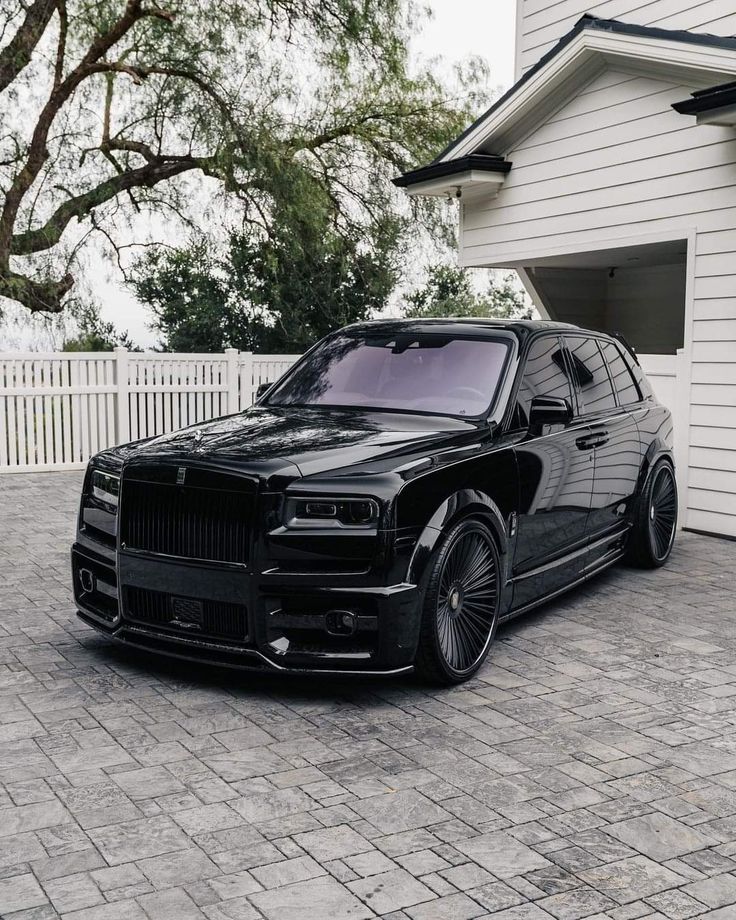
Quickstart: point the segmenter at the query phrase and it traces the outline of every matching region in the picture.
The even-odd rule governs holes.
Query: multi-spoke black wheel
[[[665,465],[657,470],[654,479],[649,509],[649,531],[653,552],[657,559],[665,560],[670,552],[674,537],[677,515],[677,498],[675,481],[671,469]]]
[[[480,520],[470,519],[461,522],[453,528],[435,554],[425,597],[421,640],[417,661],[418,669],[428,677],[448,684],[465,680],[477,671],[485,659],[497,625],[499,580],[499,565],[496,544],[488,528]]]
[[[629,558],[638,565],[645,567],[659,567],[665,563],[671,552],[676,531],[678,507],[677,490],[674,472],[670,464],[661,460],[651,471],[640,497],[639,505],[629,544]]]

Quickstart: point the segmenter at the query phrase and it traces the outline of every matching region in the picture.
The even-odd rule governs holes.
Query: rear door
[[[529,410],[533,396],[550,396],[563,398],[574,405],[569,366],[564,356],[562,341],[558,335],[547,335],[532,341],[522,372],[515,413],[515,425],[526,432],[515,446],[520,480],[520,497],[514,561],[514,607],[520,607],[575,580],[582,570],[587,539],[587,521],[591,503],[594,469],[593,448],[588,445],[592,431],[582,420],[567,426],[547,426],[537,433],[528,429]]]
[[[588,567],[611,551],[607,537],[614,538],[625,531],[627,524],[627,513],[636,493],[640,464],[639,430],[628,402],[636,396],[635,385],[621,355],[613,344],[593,337],[564,335],[566,352],[573,365],[573,379],[580,416],[590,427],[590,442],[594,449],[594,482],[588,526],[591,546]],[[619,381],[620,393],[614,386],[614,380]]]

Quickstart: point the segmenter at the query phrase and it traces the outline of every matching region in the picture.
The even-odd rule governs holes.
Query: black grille
[[[190,478],[208,485],[178,485],[173,481],[147,481],[140,478],[125,478],[121,496],[121,540],[127,548],[173,556],[231,563],[246,563],[248,558],[250,521],[253,513],[254,495],[250,482],[231,476],[198,475],[190,469]],[[164,471],[173,480],[178,470]],[[218,487],[211,487],[214,479]]]
[[[241,605],[205,599],[186,598],[141,588],[126,586],[124,590],[125,606],[124,611],[125,619],[150,626],[195,635],[203,635],[236,639],[248,639],[247,609]]]

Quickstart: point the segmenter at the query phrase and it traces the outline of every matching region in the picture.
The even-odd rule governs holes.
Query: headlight
[[[366,498],[321,497],[288,499],[286,505],[286,523],[292,527],[372,527],[377,525],[379,516],[379,504],[374,499]]]
[[[93,497],[110,506],[116,511],[118,506],[120,477],[110,473],[95,469],[92,472],[90,482],[91,493]]]

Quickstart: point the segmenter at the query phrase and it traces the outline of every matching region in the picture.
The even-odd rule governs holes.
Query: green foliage
[[[220,266],[203,242],[189,249],[153,249],[139,262],[131,280],[131,286],[138,299],[150,307],[155,317],[153,327],[161,333],[161,344],[164,350],[179,352],[219,352],[230,339],[232,322],[227,305],[228,297],[225,279]]]
[[[320,222],[313,211],[305,211],[306,216],[289,212],[271,234],[240,233],[232,235],[224,258],[215,257],[206,243],[198,243],[188,249],[151,251],[137,266],[132,283],[136,296],[150,307],[154,316],[153,328],[160,333],[163,348],[174,351],[220,351],[227,346],[268,353],[300,353],[331,330],[365,318],[384,307],[397,281],[396,256],[396,227],[393,223],[373,228],[370,236],[359,243],[333,230],[325,215]]]
[[[492,276],[484,293],[475,292],[468,271],[453,266],[437,265],[430,268],[425,285],[406,296],[405,316],[419,318],[446,317],[480,317],[504,319],[529,319],[532,315],[532,308],[522,291],[514,284],[512,275],[507,274],[498,279]]]
[[[116,347],[121,346],[126,348],[130,351],[136,351],[140,350],[132,343],[127,333],[120,333],[113,324],[102,319],[98,307],[90,301],[84,301],[75,304],[71,309],[77,328],[76,334],[64,339],[61,350],[68,352],[94,352],[111,351]]]

